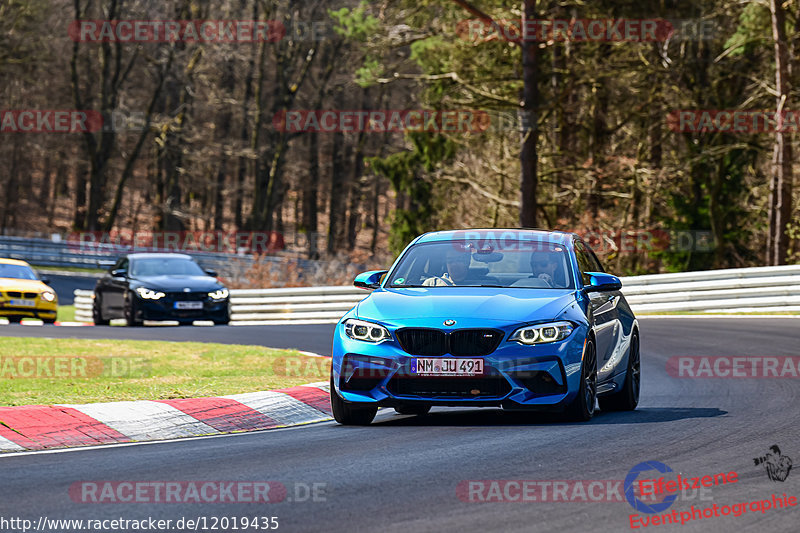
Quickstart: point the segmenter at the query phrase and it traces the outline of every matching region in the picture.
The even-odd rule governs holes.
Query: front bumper
[[[490,326],[504,331],[504,336],[497,349],[488,355],[480,357],[484,362],[483,376],[467,377],[419,377],[411,371],[411,364],[417,357],[407,353],[402,349],[392,328],[393,339],[377,344],[353,340],[346,336],[341,322],[335,332],[333,349],[332,374],[335,389],[345,401],[371,403],[383,406],[418,404],[448,406],[500,406],[510,409],[558,409],[573,400],[580,386],[580,370],[584,344],[588,331],[587,326],[577,326],[569,337],[559,342],[529,346],[507,341],[519,324],[504,327]],[[451,359],[464,359],[446,354],[440,358]]]
[[[38,295],[37,298],[29,300],[35,303],[29,306],[12,305],[11,301],[6,298],[0,298],[0,317],[13,319],[26,318],[35,318],[45,320],[55,320],[57,315],[57,300],[50,302],[42,300]]]
[[[196,320],[212,320],[216,322],[227,322],[230,317],[230,305],[229,300],[213,301],[208,298],[193,300],[180,300],[168,297],[157,300],[152,300],[137,298],[135,308],[136,319],[140,320],[163,321],[178,321],[184,323],[190,323]],[[203,306],[198,309],[177,309],[174,304],[179,301],[199,301]]]

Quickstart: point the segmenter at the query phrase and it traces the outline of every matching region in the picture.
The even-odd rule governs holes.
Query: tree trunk
[[[303,180],[302,187],[302,227],[305,232],[308,243],[308,259],[319,259],[317,239],[318,227],[318,192],[320,172],[318,138],[318,134],[314,132],[307,133],[309,165],[307,179]]]
[[[520,157],[521,163],[521,185],[520,226],[533,228],[537,226],[537,189],[538,185],[537,166],[537,153],[538,127],[537,110],[539,102],[538,79],[538,65],[539,57],[538,44],[533,38],[522,40],[522,62],[524,87],[522,96],[523,104],[523,128]],[[524,0],[523,28],[526,21],[536,19],[536,0]]]
[[[787,226],[791,220],[793,179],[792,168],[792,153],[791,138],[782,131],[781,117],[784,112],[791,109],[790,101],[789,60],[788,48],[785,30],[785,12],[780,0],[770,0],[776,71],[777,109],[778,125],[775,134],[772,168],[773,175],[770,184],[769,212],[770,228],[767,265],[781,265],[786,264],[789,241]]]

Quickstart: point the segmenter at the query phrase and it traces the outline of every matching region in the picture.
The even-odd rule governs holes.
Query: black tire
[[[42,319],[44,324],[49,324],[51,325],[55,323],[56,321],[56,319],[54,318],[52,319]]]
[[[588,421],[594,416],[597,394],[596,395],[597,386],[596,350],[593,340],[588,340],[586,346],[583,361],[581,368],[581,378],[579,391],[576,397],[570,405],[565,409],[565,418],[570,421]]]
[[[331,403],[334,419],[339,423],[345,425],[369,425],[373,420],[378,410],[377,406],[361,406],[357,404],[345,402],[336,392],[333,381],[333,377],[331,377],[330,384],[330,393]]]
[[[144,321],[136,319],[136,311],[135,296],[130,292],[125,299],[124,308],[124,316],[127,322],[127,325],[131,327],[137,327],[142,325]]]
[[[109,325],[109,320],[104,318],[102,314],[102,305],[101,296],[98,294],[96,294],[94,300],[92,309],[93,321],[95,325]]]
[[[397,413],[403,415],[410,415],[423,416],[427,415],[431,408],[430,406],[412,406],[408,405],[406,406],[400,406],[394,408]]]
[[[598,398],[599,406],[602,411],[628,411],[635,410],[638,404],[640,392],[641,372],[641,368],[638,332],[634,332],[631,341],[625,380],[622,387],[618,392]]]
[[[22,319],[21,317],[7,317],[8,320],[10,324],[20,324]]]

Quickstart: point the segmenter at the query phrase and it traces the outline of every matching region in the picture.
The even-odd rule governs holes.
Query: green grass
[[[70,322],[75,321],[75,308],[73,304],[68,306],[58,306],[57,311],[57,321],[62,322]]]
[[[179,342],[69,339],[20,338],[0,337],[3,348],[0,358],[0,406],[63,403],[84,403],[131,400],[152,400],[214,396],[283,388],[318,381],[327,381],[329,373],[329,360],[304,356],[295,351],[251,346]]]

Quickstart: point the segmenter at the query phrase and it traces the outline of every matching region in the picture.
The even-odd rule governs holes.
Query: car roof
[[[5,264],[22,266],[26,266],[30,267],[30,264],[24,261],[20,260],[13,259],[7,258],[0,258],[0,264]]]
[[[544,242],[553,242],[562,244],[569,241],[575,234],[571,232],[532,229],[510,228],[476,228],[474,229],[467,229],[436,231],[423,234],[417,238],[416,243],[434,242],[454,240],[475,239],[485,239],[489,240],[510,239],[518,238],[529,239],[535,238]]]
[[[194,260],[191,256],[186,254],[172,253],[133,253],[126,256],[130,259],[155,259],[176,258]]]

